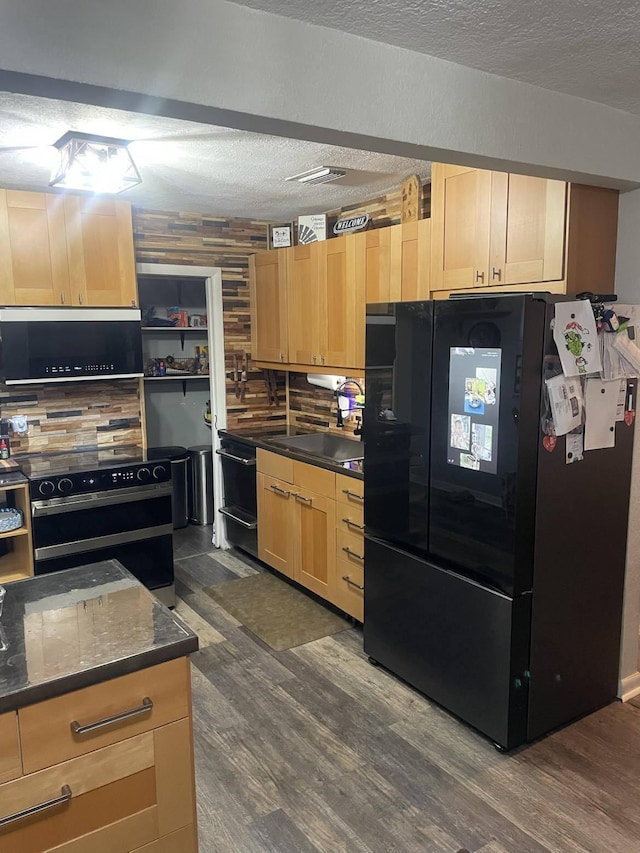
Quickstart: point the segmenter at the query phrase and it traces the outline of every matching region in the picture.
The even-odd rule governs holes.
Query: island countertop
[[[21,707],[189,654],[198,649],[198,638],[180,619],[163,605],[132,575],[116,561],[111,560],[8,583],[0,621],[0,713],[17,709]]]

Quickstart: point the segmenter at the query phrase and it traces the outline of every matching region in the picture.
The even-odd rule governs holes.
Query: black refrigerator
[[[552,334],[554,303],[567,297],[525,294],[416,302],[374,304],[367,306],[365,442],[365,557],[364,650],[373,659],[491,739],[499,748],[512,749],[611,701],[617,694],[633,427],[623,420],[615,423],[615,447],[587,452],[582,461],[567,464],[564,436],[543,443],[547,412],[543,380],[562,372]],[[635,380],[629,380],[627,399],[635,400]]]

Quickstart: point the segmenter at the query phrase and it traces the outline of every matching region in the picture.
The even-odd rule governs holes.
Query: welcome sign
[[[333,229],[334,234],[338,235],[364,229],[370,221],[370,216],[367,214],[361,214],[354,216],[341,218],[334,224]]]

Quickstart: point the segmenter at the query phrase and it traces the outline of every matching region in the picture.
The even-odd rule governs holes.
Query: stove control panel
[[[127,464],[84,472],[73,472],[57,475],[49,474],[37,476],[30,475],[30,494],[33,499],[59,498],[68,495],[108,491],[126,488],[134,488],[149,484],[169,482],[171,478],[171,464],[156,463],[151,464],[143,463]]]

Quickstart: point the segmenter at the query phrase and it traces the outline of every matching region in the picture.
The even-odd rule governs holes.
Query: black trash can
[[[213,491],[213,454],[211,445],[199,445],[188,448],[189,461],[188,476],[189,520],[192,524],[201,525],[213,524],[214,518]]]
[[[181,446],[148,447],[147,454],[149,460],[165,459],[170,461],[172,478],[172,513],[174,529],[186,527],[188,523],[188,504],[187,481],[187,472],[189,456],[186,448]]]

